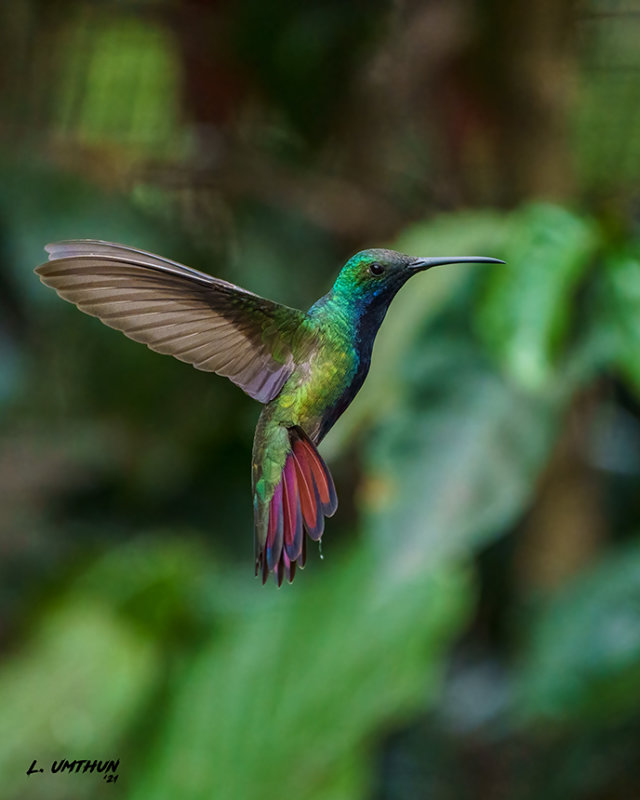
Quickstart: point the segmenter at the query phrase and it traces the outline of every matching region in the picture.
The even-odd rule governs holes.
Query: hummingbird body
[[[316,447],[354,398],[368,374],[375,337],[394,296],[411,275],[436,265],[461,261],[494,262],[498,260],[479,257],[417,259],[391,250],[373,249],[359,252],[346,263],[330,291],[305,312],[283,306],[178,263],[133,248],[92,240],[72,240],[46,246],[51,260],[36,269],[42,281],[79,308],[159,352],[168,353],[203,370],[225,375],[265,406],[257,423],[252,459],[255,535],[255,570],[264,582],[272,571],[279,586],[285,576],[291,582],[297,565],[304,566],[306,555],[305,529],[312,541],[321,539],[325,518],[336,512],[337,499],[332,477]]]

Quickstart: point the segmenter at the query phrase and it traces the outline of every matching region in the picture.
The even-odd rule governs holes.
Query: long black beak
[[[424,258],[416,259],[408,265],[410,269],[418,271],[425,270],[437,266],[458,263],[498,263],[502,264],[507,263],[502,260],[488,257],[472,256],[467,256],[463,257],[446,257]]]

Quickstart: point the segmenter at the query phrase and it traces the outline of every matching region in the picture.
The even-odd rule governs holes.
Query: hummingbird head
[[[461,262],[482,263],[505,263],[496,258],[468,256],[464,257],[451,257],[419,258],[388,249],[368,249],[357,253],[344,265],[334,285],[334,292],[358,304],[362,311],[386,309],[397,292],[409,278],[418,273],[436,266]]]

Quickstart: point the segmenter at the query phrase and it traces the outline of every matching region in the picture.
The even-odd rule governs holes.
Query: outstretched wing
[[[41,281],[80,309],[156,351],[172,355],[202,370],[214,372],[229,378],[253,398],[264,403],[276,396],[293,370],[294,364],[291,342],[304,316],[303,312],[273,302],[226,282],[180,264],[147,252],[112,243],[90,240],[71,240],[48,245],[49,261],[35,269]]]

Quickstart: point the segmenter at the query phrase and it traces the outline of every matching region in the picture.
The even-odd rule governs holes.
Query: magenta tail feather
[[[306,559],[306,541],[304,535],[305,530],[312,540],[319,541],[324,530],[324,518],[333,515],[337,508],[337,497],[332,477],[322,458],[303,430],[293,426],[289,431],[290,447],[279,481],[269,502],[266,540],[262,549],[257,543],[256,571],[264,584],[272,571],[277,584],[281,585],[285,577],[290,582],[294,579],[296,565],[303,569]]]

